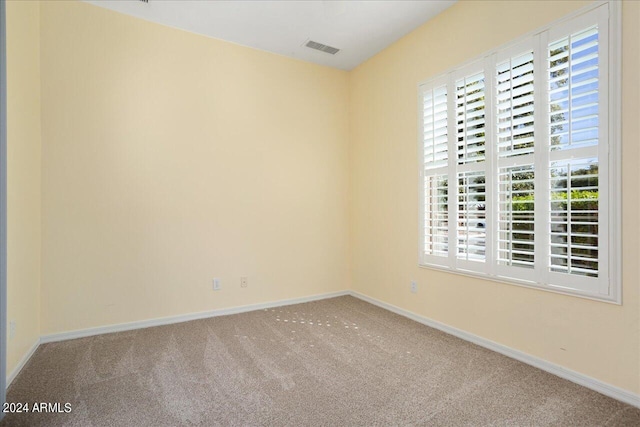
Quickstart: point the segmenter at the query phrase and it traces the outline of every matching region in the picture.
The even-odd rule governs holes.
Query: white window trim
[[[455,73],[479,63],[489,61],[495,64],[497,55],[502,55],[528,40],[534,39],[559,26],[564,26],[570,21],[578,19],[583,15],[607,4],[609,11],[608,33],[604,34],[605,45],[608,52],[608,68],[603,70],[608,76],[608,84],[606,88],[608,109],[606,127],[608,142],[608,161],[600,160],[600,164],[605,164],[608,171],[606,189],[608,193],[608,208],[606,220],[608,228],[608,237],[605,245],[608,261],[608,294],[596,294],[575,289],[567,289],[545,283],[537,283],[533,281],[497,276],[493,262],[487,262],[484,271],[474,271],[457,268],[446,258],[442,258],[442,263],[434,264],[425,259],[424,248],[424,213],[424,155],[423,120],[420,116],[418,121],[419,205],[419,237],[418,260],[419,267],[444,271],[465,276],[520,286],[621,305],[622,301],[622,202],[621,186],[622,182],[621,133],[621,5],[616,1],[598,1],[549,24],[521,36],[511,42],[484,53],[471,60],[442,72],[434,79],[428,79],[418,83],[418,112],[422,113],[422,87],[447,78],[453,78]],[[487,171],[493,170],[496,166],[492,158],[489,139],[487,139]],[[494,134],[493,119],[486,123],[489,134]],[[543,64],[545,60],[541,52],[537,52],[536,62]],[[487,213],[487,222],[491,221],[493,213],[490,209]],[[494,250],[488,235],[488,250]],[[489,109],[493,108],[493,104],[490,100],[485,108]],[[536,98],[547,95],[536,91]],[[547,122],[536,119],[536,123]],[[450,151],[450,158],[456,152]],[[543,160],[536,156],[536,162]],[[545,270],[544,277],[549,274]]]

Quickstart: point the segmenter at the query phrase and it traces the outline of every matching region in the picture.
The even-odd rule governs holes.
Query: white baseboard
[[[558,365],[520,351],[453,327],[378,300],[355,291],[350,291],[351,295],[357,298],[428,326],[499,353],[568,380],[612,398],[634,406],[640,408],[640,395],[628,391]]]
[[[349,295],[349,291],[334,292],[303,297],[255,304],[188,314],[151,319],[118,324],[45,335],[40,338],[40,343],[48,343],[104,334],[145,328],[149,327],[165,325],[207,318],[241,313],[269,308],[298,304],[342,296]]]
[[[6,388],[8,388],[19,373],[27,363],[33,355],[41,343],[40,339],[37,339],[30,348],[21,359],[18,364],[7,377],[6,382]]]
[[[628,391],[520,351],[467,332],[378,300],[355,291],[340,291],[336,292],[303,297],[249,305],[146,320],[85,329],[42,336],[29,350],[7,378],[7,388],[28,361],[41,343],[55,342],[109,333],[125,331],[207,318],[241,313],[258,310],[302,303],[349,295],[431,327],[533,366],[618,400],[640,408],[640,396]]]
[[[277,301],[249,305],[174,316],[105,326],[72,331],[42,336],[36,341],[7,378],[6,387],[8,387],[24,367],[41,344],[85,337],[109,333],[125,331],[150,327],[184,322],[194,320],[241,313],[269,308],[278,307],[349,295],[350,291],[335,292]]]

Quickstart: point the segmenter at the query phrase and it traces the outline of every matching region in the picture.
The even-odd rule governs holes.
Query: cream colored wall
[[[636,393],[640,393],[640,279],[639,182],[637,168],[640,160],[638,98],[640,2],[625,2],[623,9],[623,227],[623,305],[619,306],[425,269],[418,267],[417,86],[419,82],[466,61],[583,6],[586,2],[548,2],[497,2],[461,1],[350,73],[350,152],[352,260],[352,285],[354,290],[413,312],[530,354]],[[414,295],[408,290],[411,279],[418,281],[419,291]]]
[[[9,2],[6,7],[7,21],[7,228],[7,300],[7,320],[16,322],[15,336],[7,340],[7,375],[11,374],[21,359],[38,340],[40,335],[41,210],[41,188],[40,79],[39,21],[40,9],[38,2]]]
[[[43,177],[42,335],[46,334],[325,293],[348,289],[348,73],[311,64],[150,23],[80,2],[43,2],[41,6]],[[212,292],[213,277],[222,279],[222,291]],[[249,288],[240,289],[240,276],[249,277]]]

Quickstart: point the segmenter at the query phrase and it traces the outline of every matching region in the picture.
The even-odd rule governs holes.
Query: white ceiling
[[[151,0],[147,3],[137,0],[123,1],[101,0],[85,0],[89,3],[150,21],[247,46],[349,71],[453,4],[455,0],[397,1],[201,1],[179,0]],[[308,39],[341,49],[335,56],[303,46]]]

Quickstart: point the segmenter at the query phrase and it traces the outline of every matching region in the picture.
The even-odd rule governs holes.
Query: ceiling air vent
[[[340,49],[322,44],[311,40],[310,40],[305,43],[305,46],[310,48],[334,55],[340,51]]]

